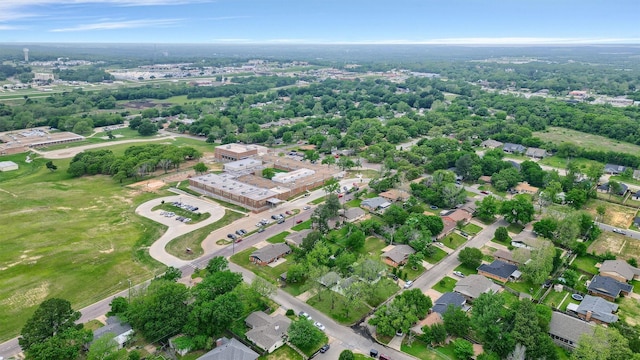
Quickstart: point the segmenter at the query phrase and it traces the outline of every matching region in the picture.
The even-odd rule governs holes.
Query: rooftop
[[[618,315],[612,314],[618,310],[618,305],[599,297],[589,295],[585,295],[582,301],[575,310],[578,314],[585,315],[590,311],[592,312],[591,318],[607,323],[612,323],[618,320]]]
[[[394,248],[382,254],[382,256],[390,259],[396,263],[400,263],[406,260],[408,256],[415,253],[415,251],[412,247],[408,245],[401,244],[394,247]]]
[[[633,290],[633,286],[629,284],[620,282],[610,277],[595,275],[589,284],[588,289],[589,291],[608,296],[615,298],[619,296],[620,292],[630,292]]]
[[[191,180],[200,184],[239,196],[244,196],[256,201],[268,199],[277,196],[278,193],[269,189],[262,188],[254,186],[235,180],[234,176],[230,174],[208,174],[192,178]]]
[[[491,264],[483,264],[478,267],[478,269],[487,273],[495,275],[501,278],[508,278],[517,270],[517,266],[508,263],[503,261],[498,260],[494,260]]]
[[[559,312],[553,311],[551,321],[549,324],[549,334],[557,336],[577,344],[582,334],[592,334],[594,330],[594,325],[569,315]]]

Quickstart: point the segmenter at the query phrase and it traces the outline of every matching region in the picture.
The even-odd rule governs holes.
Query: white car
[[[615,233],[623,235],[625,235],[627,234],[623,231],[617,228],[614,228],[612,231]]]
[[[303,207],[303,210],[309,210],[310,208],[310,206],[307,206]]]
[[[319,322],[315,322],[314,325],[319,329],[323,331],[327,330],[326,329],[326,327],[322,324]]]
[[[299,314],[298,313],[299,317],[308,319],[309,320],[313,319],[312,318],[309,314],[303,311],[302,311]]]
[[[404,288],[406,289],[410,288],[413,284],[413,281],[409,280],[405,282]]]
[[[458,271],[453,271],[453,274],[461,278],[464,278],[465,276],[462,272]]]

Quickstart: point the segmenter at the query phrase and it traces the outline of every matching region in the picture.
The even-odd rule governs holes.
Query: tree
[[[193,166],[194,171],[198,174],[203,174],[208,171],[208,167],[202,162],[200,162]]]
[[[75,323],[81,316],[80,312],[72,309],[69,301],[57,298],[50,298],[41,303],[32,316],[26,323],[22,329],[20,338],[18,340],[21,347],[24,351],[28,351],[32,345],[44,343],[48,339],[57,335],[65,331],[76,327]]]
[[[383,215],[383,218],[387,224],[392,225],[396,225],[398,226],[404,224],[407,219],[409,215],[408,212],[401,207],[397,205],[393,204],[387,208]]]
[[[526,195],[521,194],[514,197],[514,199],[503,202],[500,208],[500,213],[504,215],[505,220],[511,223],[518,223],[525,224],[531,221],[535,212],[533,205]]]
[[[354,167],[356,165],[354,161],[349,158],[345,156],[343,156],[338,159],[337,164],[340,169],[344,171],[345,170],[349,170]]]
[[[340,184],[339,182],[336,178],[332,177],[325,181],[323,188],[327,194],[331,194],[336,193],[340,188]]]
[[[276,172],[274,168],[266,168],[262,170],[262,177],[268,179],[272,179],[276,174]]]
[[[182,276],[182,271],[177,268],[170,266],[169,266],[162,275],[153,280],[163,279],[161,280],[166,280],[174,282],[178,281]]]
[[[500,191],[505,191],[517,185],[521,180],[521,176],[517,169],[513,167],[510,167],[499,171],[492,176],[492,183],[495,188]]]
[[[545,327],[542,327],[543,323],[540,319],[535,304],[529,300],[525,299],[514,304],[514,325],[512,331],[513,338],[516,343],[520,344],[526,348],[526,358],[535,359],[547,359],[551,360],[557,358],[552,341],[545,341],[550,339],[548,335],[548,323],[544,323]]]
[[[611,194],[620,195],[623,189],[622,185],[618,182],[614,180],[610,180],[608,184],[609,186],[609,197],[611,197]]]
[[[458,255],[458,260],[465,266],[470,268],[475,269],[480,266],[482,262],[483,256],[482,252],[478,249],[473,247],[466,247],[460,251]]]
[[[142,136],[149,136],[154,134],[157,133],[158,129],[156,125],[147,120],[143,120],[141,124],[138,127],[138,133]]]
[[[304,152],[304,158],[305,160],[309,160],[311,162],[317,161],[320,157],[319,153],[317,151],[313,150],[308,150]]]
[[[349,350],[343,350],[340,354],[338,360],[355,360],[355,356],[353,352]]]
[[[584,204],[586,203],[588,195],[586,191],[582,189],[577,188],[573,188],[567,193],[565,197],[565,201],[572,207],[577,210],[581,209]]]
[[[47,169],[48,169],[53,172],[53,171],[57,170],[57,166],[50,160],[48,161],[47,161],[45,165]]]
[[[417,270],[419,266],[421,266],[422,265],[423,255],[421,252],[417,252],[409,255],[407,261],[406,265],[414,270]]]
[[[118,343],[114,340],[115,334],[111,333],[104,333],[103,336],[93,341],[90,346],[87,355],[87,360],[123,360],[127,359],[127,353],[126,349],[118,350]]]
[[[506,227],[499,227],[495,230],[494,235],[495,239],[500,242],[506,242],[509,240],[509,236],[508,231]]]
[[[315,327],[311,321],[305,318],[300,318],[297,320],[292,322],[288,330],[288,339],[292,344],[301,349],[310,349],[312,346],[321,342],[324,336],[321,330]]]
[[[348,236],[346,244],[348,248],[352,251],[356,252],[358,251],[364,246],[365,242],[365,237],[364,233],[360,230],[357,230],[352,232],[352,234]]]
[[[128,309],[129,302],[126,298],[122,297],[116,297],[114,298],[113,298],[110,304],[110,309],[111,309],[107,314],[107,316],[120,316],[123,321],[122,317],[125,316]]]
[[[430,327],[431,337],[433,343],[436,344],[443,344],[446,339],[447,335],[447,332],[445,326],[441,324],[437,323]]]
[[[336,163],[336,162],[335,158],[332,156],[325,156],[321,162],[323,164],[325,164],[329,167],[328,168],[332,167],[330,166]]]
[[[34,359],[61,360],[77,359],[80,354],[83,345],[91,341],[93,335],[91,331],[77,328],[68,328],[54,336],[48,338],[42,342],[32,344],[26,352],[26,360]]]
[[[578,344],[571,357],[572,360],[617,360],[630,359],[634,356],[628,346],[628,341],[619,333],[617,329],[611,328],[605,328],[601,326],[595,326],[593,334],[582,334],[579,340]]]
[[[458,337],[464,337],[468,335],[471,327],[471,321],[466,312],[461,309],[450,304],[447,309],[443,315],[443,322],[448,334]]]
[[[211,259],[208,263],[205,269],[209,274],[212,274],[216,272],[224,271],[228,270],[228,261],[225,257],[221,256],[216,256]]]
[[[477,206],[475,215],[480,219],[484,221],[493,221],[495,216],[498,212],[499,202],[495,197],[491,196],[485,196],[481,201],[477,201],[476,204]]]
[[[251,288],[255,291],[262,296],[266,298],[270,298],[276,294],[277,290],[276,286],[272,283],[257,275],[251,283]]]
[[[152,342],[165,341],[172,336],[181,331],[182,327],[185,323],[187,318],[188,312],[187,302],[188,298],[188,290],[184,284],[177,283],[164,280],[152,281],[145,293],[132,299],[127,313],[127,317],[133,328],[143,335],[146,339]]]
[[[541,285],[547,279],[553,268],[553,259],[555,255],[555,248],[550,241],[540,240],[536,240],[537,243],[531,251],[531,261],[526,261],[520,268],[524,276],[534,284],[537,285]]]
[[[601,222],[604,218],[605,213],[606,215],[606,206],[604,205],[598,205],[596,209],[597,213],[599,215]]]
[[[548,239],[555,239],[555,233],[558,227],[558,221],[554,219],[550,218],[545,218],[533,224],[533,230],[540,236],[544,237]]]
[[[464,339],[458,339],[454,341],[454,353],[457,359],[464,360],[471,359],[474,355],[473,344],[468,341]]]

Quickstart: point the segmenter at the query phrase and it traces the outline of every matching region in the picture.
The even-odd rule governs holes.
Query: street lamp
[[[128,293],[128,301],[130,304],[131,297],[131,293],[132,281],[129,279],[127,279],[129,284]]]

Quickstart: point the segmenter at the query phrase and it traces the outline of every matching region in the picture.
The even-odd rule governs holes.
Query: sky
[[[188,43],[267,44],[543,44],[640,44],[640,0],[162,0],[0,0],[0,43]]]

